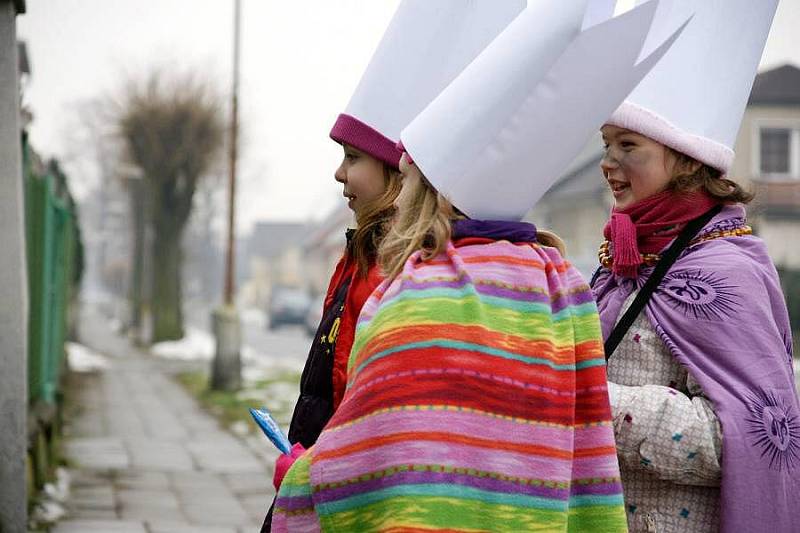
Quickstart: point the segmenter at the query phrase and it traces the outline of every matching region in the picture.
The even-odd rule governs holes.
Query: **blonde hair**
[[[442,252],[450,238],[452,230],[451,221],[462,217],[446,198],[433,189],[421,176],[419,180],[406,179],[403,186],[409,188],[404,192],[403,202],[397,210],[394,221],[379,248],[378,262],[387,277],[394,277],[401,272],[404,264],[413,253],[420,249],[422,259],[427,260]]]
[[[348,251],[357,263],[359,275],[366,276],[370,265],[376,261],[379,247],[385,236],[395,211],[394,203],[401,189],[402,183],[399,171],[385,164],[383,168],[385,188],[383,194],[365,205],[356,216],[357,229],[355,230],[348,246]]]
[[[446,246],[452,235],[452,221],[467,218],[457,210],[449,200],[435,190],[420,173],[420,179],[406,181],[402,187],[408,187],[396,212],[394,220],[378,250],[378,262],[387,278],[394,278],[401,272],[405,263],[412,254],[419,250],[423,261],[429,260],[445,250]],[[537,240],[540,244],[557,248],[562,255],[566,255],[566,249],[563,240],[554,233],[543,230],[537,232]]]
[[[537,229],[536,238],[538,243],[543,246],[556,248],[562,257],[566,258],[567,252],[565,242],[553,231]]]

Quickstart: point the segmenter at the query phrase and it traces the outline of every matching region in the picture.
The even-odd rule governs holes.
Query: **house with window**
[[[243,278],[239,284],[238,301],[244,305],[264,309],[274,286],[280,286],[306,289],[304,261],[302,255],[302,241],[309,230],[307,224],[301,222],[261,221],[256,223],[247,239],[243,242],[242,253],[239,259],[243,271],[239,273]]]
[[[741,183],[749,184],[756,193],[756,198],[748,210],[748,216],[758,235],[766,241],[771,257],[781,271],[800,270],[800,247],[796,244],[800,236],[800,68],[793,65],[785,65],[762,73],[756,77],[735,147],[736,158],[730,175]]]

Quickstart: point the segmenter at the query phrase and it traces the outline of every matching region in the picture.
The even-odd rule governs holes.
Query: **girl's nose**
[[[344,169],[344,164],[342,163],[337,169],[334,174],[334,177],[337,182],[341,183],[345,183],[346,181],[346,173]]]
[[[618,162],[615,157],[611,154],[611,150],[606,150],[600,162],[600,166],[603,173],[607,175],[611,171],[618,167]]]

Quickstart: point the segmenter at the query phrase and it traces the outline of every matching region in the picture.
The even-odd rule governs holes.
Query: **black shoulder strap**
[[[646,304],[666,273],[689,243],[708,222],[721,211],[723,205],[717,205],[706,213],[688,223],[664,254],[626,312],[618,322],[604,344],[605,353],[607,361],[614,352],[626,333]]]

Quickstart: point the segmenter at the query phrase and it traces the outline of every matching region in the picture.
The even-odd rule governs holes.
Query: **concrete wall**
[[[0,0],[0,251],[0,357],[0,475],[0,531],[7,533],[25,532],[27,528],[26,458],[27,444],[27,288],[24,248],[23,190],[22,185],[16,32],[15,27],[16,8],[13,2]]]

